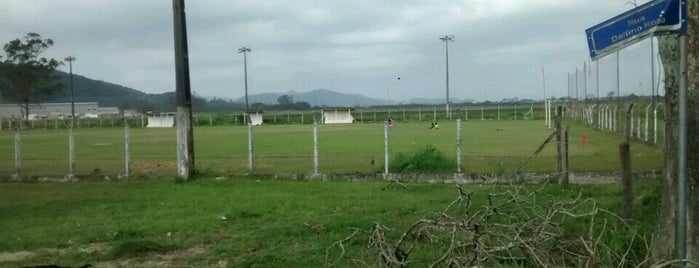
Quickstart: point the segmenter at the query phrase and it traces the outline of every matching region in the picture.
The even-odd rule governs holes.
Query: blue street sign
[[[639,41],[651,35],[674,34],[686,34],[686,0],[654,0],[605,21],[586,30],[591,59],[595,60]]]

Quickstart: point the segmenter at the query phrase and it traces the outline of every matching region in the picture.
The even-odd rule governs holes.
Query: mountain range
[[[171,112],[176,110],[175,91],[156,94],[151,94],[135,89],[104,81],[92,79],[78,74],[73,74],[74,102],[98,102],[101,107],[117,107],[121,109],[135,109],[143,112],[148,111]],[[277,93],[268,93],[252,94],[248,96],[249,104],[261,103],[265,105],[276,105],[280,96],[289,95],[294,102],[307,102],[313,107],[362,107],[392,105],[401,104],[397,101],[388,102],[384,99],[376,99],[357,94],[336,92],[328,89],[315,89],[307,92],[289,91]],[[192,107],[195,112],[241,109],[245,108],[245,98],[243,97],[233,100],[214,97],[208,98],[201,97],[194,94],[192,98]],[[58,82],[62,84],[62,89],[49,96],[45,96],[35,101],[39,102],[70,102],[70,74],[60,71],[56,71]],[[412,99],[405,104],[435,104],[444,103],[444,99],[423,99]],[[453,103],[465,102],[469,100],[451,99]],[[8,99],[0,99],[2,103],[10,103]]]

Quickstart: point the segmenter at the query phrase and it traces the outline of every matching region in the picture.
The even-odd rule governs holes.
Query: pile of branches
[[[628,255],[637,236],[633,235],[628,247],[620,253],[606,245],[605,235],[611,235],[607,229],[609,225],[620,226],[625,229],[630,228],[624,221],[613,213],[598,207],[596,201],[590,198],[582,198],[581,194],[564,201],[539,193],[541,189],[534,189],[530,186],[512,186],[506,192],[486,194],[485,205],[476,207],[472,202],[473,194],[459,186],[457,197],[442,211],[430,217],[417,220],[396,239],[391,239],[392,229],[376,221],[369,229],[354,228],[352,234],[326,248],[326,266],[349,262],[353,265],[391,267],[423,266],[434,267],[494,267],[503,266],[558,267],[568,266],[583,267],[600,267],[613,263],[620,266],[644,265],[635,260],[633,264],[628,262]],[[367,240],[367,246],[360,256],[348,256],[344,244],[357,239]],[[566,230],[566,228],[576,228],[579,230]]]

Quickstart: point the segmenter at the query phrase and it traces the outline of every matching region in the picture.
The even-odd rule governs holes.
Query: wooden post
[[[619,146],[620,157],[622,177],[623,199],[623,215],[624,219],[632,219],[633,198],[632,179],[631,170],[630,147],[629,143],[621,143]]]
[[[561,173],[562,175],[563,169],[563,165],[562,160],[563,162],[562,139],[561,119],[562,115],[562,107],[558,105],[556,115],[554,123],[555,125],[557,148],[557,152],[556,156],[557,160],[557,171],[559,174],[559,177]]]
[[[563,185],[564,186],[568,185],[569,181],[569,161],[568,155],[569,135],[569,131],[568,127],[563,128],[564,135],[563,133],[564,139],[562,149],[563,149],[562,158],[562,168],[561,173],[559,179],[559,185]]]
[[[619,146],[622,179],[623,197],[623,215],[625,219],[632,219],[633,201],[632,176],[631,169],[630,146],[630,136],[633,131],[632,126],[632,111],[634,104],[630,102],[626,115],[624,135],[624,140]]]

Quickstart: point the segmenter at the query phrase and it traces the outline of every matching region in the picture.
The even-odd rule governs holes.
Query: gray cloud
[[[631,8],[625,1],[569,0],[357,1],[239,1],[201,0],[187,2],[187,15],[192,89],[200,95],[236,98],[243,94],[242,56],[236,50],[244,45],[253,48],[248,58],[250,92],[255,93],[324,88],[382,98],[388,94],[395,102],[417,97],[444,97],[444,43],[437,38],[454,33],[456,41],[449,44],[452,97],[497,100],[505,97],[542,98],[541,67],[546,70],[547,96],[567,96],[568,75],[589,60],[584,32],[586,28]],[[5,0],[0,15],[0,42],[5,43],[30,31],[55,40],[57,45],[46,53],[57,59],[72,55],[78,58],[74,65],[75,73],[153,93],[174,91],[174,70],[171,1],[109,0]],[[622,93],[648,94],[650,90],[649,42],[645,41],[621,52]],[[610,56],[600,60],[600,92],[616,89],[615,58]],[[589,75],[588,91],[596,93],[596,79]]]

